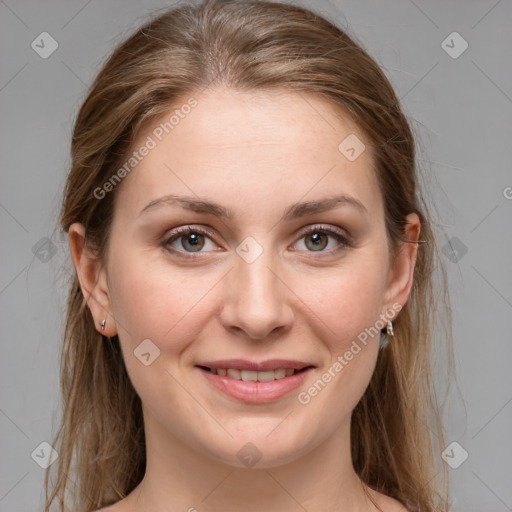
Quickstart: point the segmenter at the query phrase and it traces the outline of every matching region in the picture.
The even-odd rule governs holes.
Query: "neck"
[[[268,512],[299,511],[317,512],[334,511],[367,512],[372,510],[363,485],[353,468],[350,449],[350,419],[332,436],[307,453],[296,455],[288,461],[271,460],[261,467],[257,462],[253,467],[235,467],[209,455],[203,450],[187,446],[171,434],[149,413],[145,410],[146,446],[147,459],[144,479],[127,499],[129,512],[142,512],[147,510],[201,512],[240,510],[247,512]]]

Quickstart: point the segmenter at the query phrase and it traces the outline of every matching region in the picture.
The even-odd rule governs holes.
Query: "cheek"
[[[361,398],[369,383],[374,370],[379,351],[380,330],[375,327],[381,311],[382,297],[382,275],[375,266],[360,272],[344,270],[324,281],[323,286],[315,287],[316,293],[309,293],[307,303],[315,315],[319,317],[322,331],[315,330],[326,352],[325,365],[321,368],[311,386],[302,389],[298,401],[312,417],[325,417],[325,411],[331,411],[324,421],[325,432],[330,432],[338,427],[341,422],[348,417]]]
[[[151,339],[159,348],[178,353],[186,343],[187,338],[194,338],[195,330],[199,331],[201,327],[200,319],[204,310],[203,304],[208,302],[208,294],[214,287],[219,276],[207,275],[201,276],[188,271],[170,268],[160,256],[158,262],[148,262],[143,255],[130,255],[127,251],[115,261],[119,262],[112,271],[112,287],[111,300],[119,333],[124,345],[133,349],[145,339]],[[172,339],[172,346],[168,343]]]
[[[331,271],[322,278],[318,278],[302,280],[302,291],[297,294],[304,299],[305,304],[311,311],[310,315],[316,315],[321,322],[325,336],[331,347],[341,350],[369,326],[374,325],[381,312],[383,294],[382,279],[382,271],[375,263],[371,265],[362,265],[358,268],[354,266],[347,266],[336,271]]]

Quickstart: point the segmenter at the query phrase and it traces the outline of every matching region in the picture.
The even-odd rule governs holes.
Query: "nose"
[[[290,301],[294,295],[286,283],[282,270],[277,262],[272,257],[271,251],[264,251],[256,260],[249,263],[236,254],[235,261],[235,268],[229,273],[229,277],[225,285],[223,297],[224,303],[220,316],[222,322],[225,328],[233,332],[244,335],[252,340],[264,340],[290,329],[293,321],[293,310]]]

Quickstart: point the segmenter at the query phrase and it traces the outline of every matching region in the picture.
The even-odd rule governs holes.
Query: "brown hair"
[[[412,511],[432,512],[449,510],[447,467],[439,461],[444,444],[441,415],[435,402],[431,365],[434,329],[442,312],[448,317],[441,343],[452,357],[451,321],[445,270],[441,263],[428,208],[419,189],[414,138],[390,83],[378,65],[347,33],[317,14],[300,7],[264,1],[209,0],[199,5],[180,5],[164,12],[135,32],[113,52],[94,81],[76,119],[71,146],[72,165],[65,188],[60,224],[65,232],[74,221],[85,225],[87,244],[106,262],[116,189],[99,201],[94,194],[123,163],[142,127],[169,111],[178,100],[212,85],[247,91],[283,88],[327,99],[334,107],[349,113],[371,142],[374,152],[374,164],[385,207],[385,223],[392,251],[403,238],[405,217],[413,211],[421,220],[421,236],[411,296],[396,319],[394,341],[380,351],[376,367],[368,387],[352,414],[352,457],[355,470],[365,484],[404,503]],[[71,281],[61,362],[62,418],[54,443],[60,457],[46,473],[46,512],[58,497],[61,512],[69,506],[66,495],[71,490],[74,499],[73,510],[89,511],[114,503],[132,492],[145,474],[145,442],[141,403],[127,375],[117,337],[105,338],[98,333],[75,274]],[[434,287],[434,269],[439,271],[438,289]],[[50,484],[50,469],[56,470],[56,481]]]

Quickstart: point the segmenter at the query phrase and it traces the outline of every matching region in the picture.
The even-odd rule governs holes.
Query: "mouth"
[[[214,374],[227,377],[236,380],[241,380],[245,382],[266,382],[283,379],[305,371],[314,367],[312,366],[307,366],[301,369],[289,368],[281,368],[274,370],[263,371],[243,370],[232,368],[214,368],[198,365],[202,370],[210,372]]]
[[[246,403],[258,403],[274,401],[284,397],[303,383],[307,376],[315,367],[314,365],[297,361],[275,360],[258,363],[242,360],[224,360],[226,361],[206,362],[195,365],[207,381],[224,394]]]

